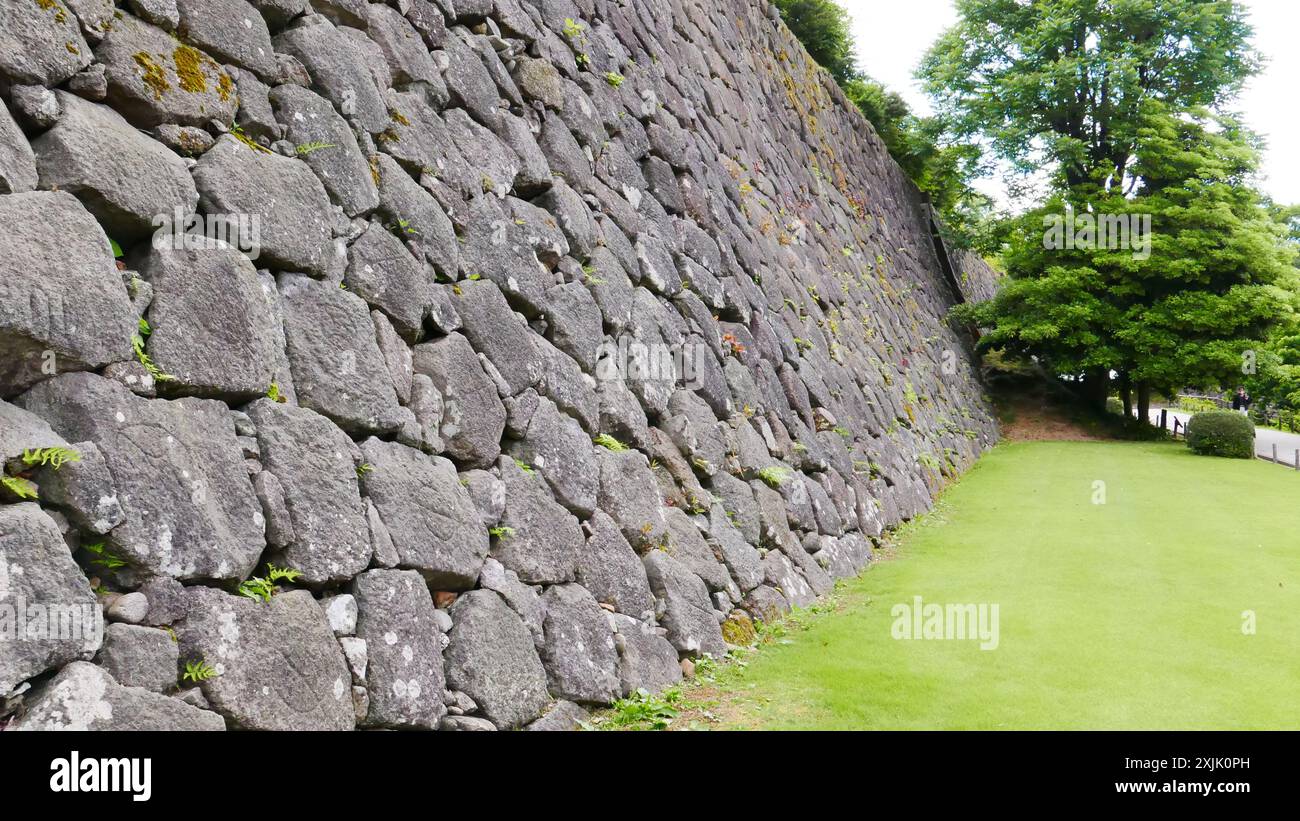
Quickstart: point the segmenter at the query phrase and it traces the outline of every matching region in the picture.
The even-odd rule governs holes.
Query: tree
[[[1008,222],[1001,259],[1005,269],[1002,287],[991,301],[958,306],[953,315],[984,330],[977,345],[980,351],[1001,350],[1013,355],[1036,358],[1051,373],[1075,376],[1088,373],[1107,372],[1122,357],[1110,330],[1119,324],[1120,311],[1106,297],[1107,283],[1105,274],[1092,264],[1091,253],[1082,250],[1047,248],[1044,242],[1044,222],[1067,212],[1065,200],[1058,196]],[[1091,397],[1095,404],[1104,403],[1105,393]]]
[[[1284,240],[1284,230],[1249,183],[1259,158],[1252,136],[1233,121],[1209,116],[1173,115],[1163,105],[1152,101],[1134,131],[1141,146],[1132,170],[1138,183],[1134,194],[1093,192],[1090,212],[1075,214],[1072,222],[1096,223],[1095,236],[1062,249],[1046,227],[1052,215],[1072,214],[1064,193],[1019,220],[1004,255],[1010,280],[994,301],[960,310],[958,315],[990,329],[979,345],[1035,356],[1058,374],[1118,373],[1122,393],[1135,389],[1140,419],[1145,419],[1152,391],[1171,392],[1183,386],[1206,387],[1236,384],[1265,345],[1271,328],[1295,315],[1297,290],[1294,251]],[[1103,221],[1130,229],[1129,242],[1099,243]],[[1101,404],[1107,394],[1098,387],[1109,382],[1093,378],[1088,400]]]
[[[1300,205],[1294,205],[1286,206],[1275,203],[1270,199],[1266,199],[1263,204],[1272,218],[1282,227],[1291,246],[1300,252]],[[1296,260],[1296,265],[1300,268],[1300,254]]]
[[[913,114],[902,96],[860,72],[843,86],[847,96],[873,125],[893,154],[895,148],[902,149],[907,139],[903,123]]]
[[[960,21],[929,50],[919,73],[938,108],[959,135],[979,136],[1018,172],[1046,171],[1052,194],[1046,205],[1012,227],[1004,257],[1012,281],[994,303],[966,314],[992,329],[983,345],[1001,344],[1041,359],[1058,373],[1084,377],[1085,398],[1100,407],[1109,393],[1111,372],[1118,373],[1123,393],[1132,385],[1143,408],[1154,390],[1227,378],[1248,345],[1259,344],[1276,315],[1290,310],[1288,297],[1280,290],[1279,239],[1249,182],[1256,158],[1252,137],[1230,120],[1214,119],[1260,66],[1242,5],[1232,0],[956,0]],[[1045,248],[1032,221],[1053,214],[1124,226],[1131,217],[1148,215],[1155,232],[1150,255],[1142,259],[1124,247]]]
[[[1270,406],[1274,407],[1293,430],[1300,421],[1300,313],[1284,316],[1274,326],[1272,336],[1264,347],[1256,352],[1243,380],[1244,385],[1255,400],[1255,407],[1263,411]],[[1269,214],[1282,229],[1294,254],[1294,265],[1300,270],[1300,206],[1283,206],[1266,200],[1265,207]]]
[[[1143,149],[1134,169],[1141,184],[1132,205],[1154,214],[1155,231],[1150,259],[1134,267],[1112,285],[1128,308],[1115,336],[1125,355],[1117,368],[1139,388],[1139,407],[1145,406],[1151,387],[1169,392],[1181,386],[1228,387],[1241,380],[1266,342],[1273,327],[1284,324],[1294,312],[1297,292],[1293,249],[1251,183],[1258,164],[1258,141],[1236,121],[1224,118],[1173,116],[1156,113],[1140,131]]]
[[[1258,353],[1253,372],[1244,376],[1241,381],[1251,397],[1256,411],[1263,411],[1272,406],[1294,423],[1297,409],[1300,409],[1300,336],[1281,336],[1272,341],[1268,347]]]
[[[1252,33],[1242,4],[1230,0],[957,0],[959,23],[942,35],[924,58],[919,74],[941,113],[948,116],[959,134],[984,136],[996,153],[1024,173],[1050,168],[1059,189],[1068,192],[1075,205],[1097,190],[1133,186],[1132,166],[1139,148],[1139,131],[1149,101],[1176,112],[1202,107],[1216,109],[1236,95],[1244,81],[1257,71],[1261,62],[1248,41]]]
[[[833,0],[774,0],[784,21],[816,62],[828,71],[840,85],[845,85],[858,75],[850,19],[846,11]]]

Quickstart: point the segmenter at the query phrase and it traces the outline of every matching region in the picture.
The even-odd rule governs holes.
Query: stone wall
[[[7,465],[0,507],[0,628],[22,622],[26,640],[0,639],[0,720],[12,728],[551,728],[572,726],[585,708],[680,680],[683,657],[724,653],[760,620],[808,603],[867,566],[881,531],[918,514],[998,436],[963,342],[943,319],[960,292],[988,294],[992,275],[977,259],[945,274],[919,197],[860,115],[760,0],[105,0],[8,0],[0,8],[0,453]],[[39,633],[54,612],[70,615],[61,630]]]

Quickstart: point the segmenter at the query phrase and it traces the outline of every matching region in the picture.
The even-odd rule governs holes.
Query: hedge
[[[1255,454],[1254,442],[1255,427],[1248,417],[1235,412],[1219,410],[1194,414],[1187,425],[1187,444],[1197,454],[1235,458],[1253,458]]]

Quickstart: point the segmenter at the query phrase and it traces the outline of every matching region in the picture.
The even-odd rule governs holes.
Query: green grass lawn
[[[935,512],[901,532],[898,553],[842,587],[840,610],[818,617],[751,655],[746,666],[721,676],[723,726],[777,729],[1179,729],[1300,728],[1300,474],[1261,462],[1192,456],[1181,444],[1035,442],[1000,445],[945,494]],[[891,639],[891,607],[920,595],[926,602],[999,604],[999,647],[984,652],[977,641]],[[1243,610],[1255,612],[1256,634],[1243,634]],[[1096,480],[1105,482],[1105,504],[1093,504]]]

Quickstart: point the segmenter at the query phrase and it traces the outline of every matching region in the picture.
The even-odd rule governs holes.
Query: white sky
[[[1296,81],[1300,79],[1300,47],[1295,36],[1300,27],[1300,3],[1295,0],[1242,0],[1251,12],[1251,22],[1255,29],[1255,46],[1269,59],[1264,73],[1254,79],[1237,104],[1248,124],[1267,139],[1270,145],[1261,165],[1262,188],[1277,201],[1287,204],[1300,203],[1300,154],[1292,149],[1300,135],[1300,117],[1297,113]],[[957,20],[952,0],[839,0],[853,18],[860,67],[874,78],[902,94],[917,112],[930,112],[929,102],[912,75],[923,54],[942,31]],[[991,181],[978,187],[1005,202],[999,181]]]

